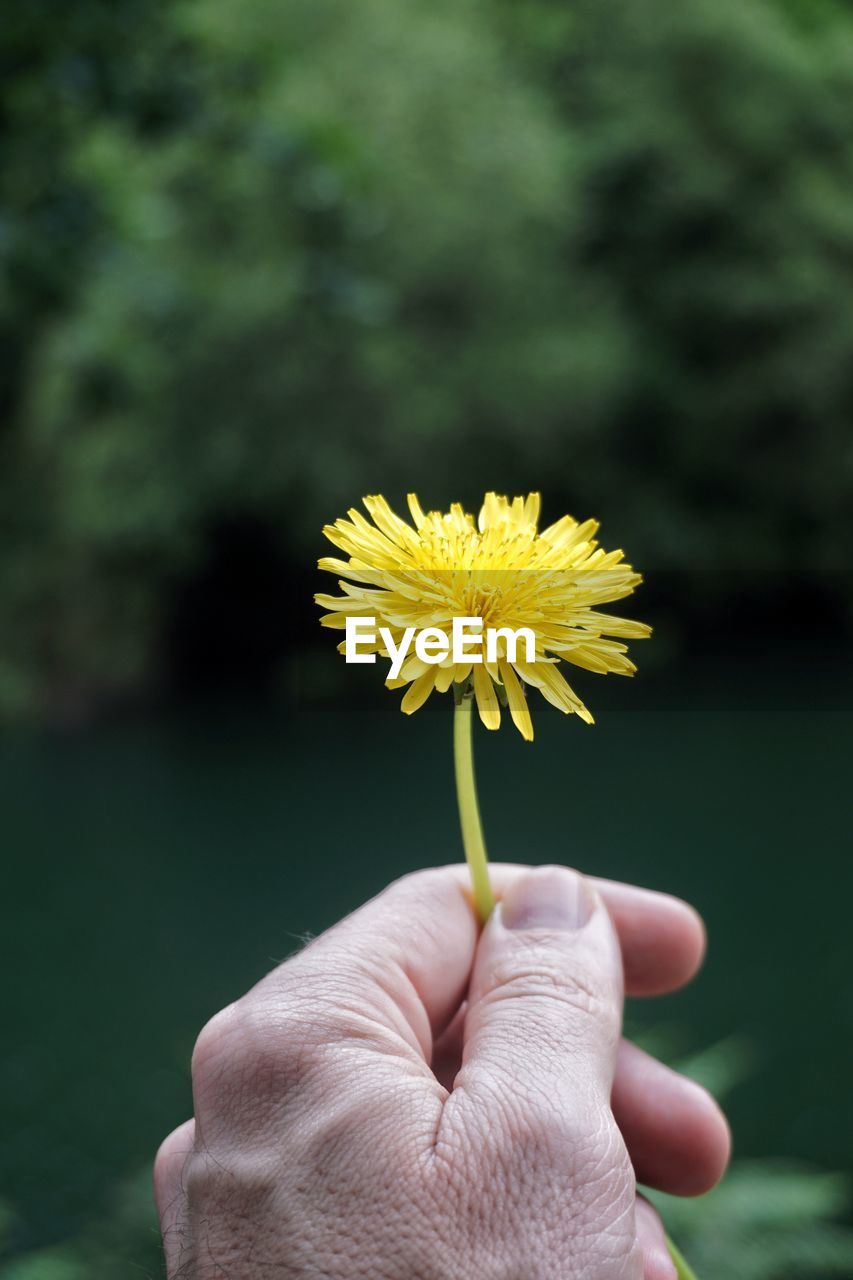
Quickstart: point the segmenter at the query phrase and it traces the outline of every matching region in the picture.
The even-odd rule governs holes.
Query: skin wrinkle
[[[470,1190],[471,1184],[476,1189],[481,1187],[485,1176],[486,1186],[497,1186],[499,1190],[493,1201],[499,1206],[506,1206],[496,1218],[486,1219],[486,1233],[505,1240],[507,1217],[516,1223],[514,1234],[518,1231],[517,1220],[535,1218],[538,1231],[547,1230],[551,1236],[568,1234],[573,1238],[578,1235],[577,1219],[585,1210],[586,1196],[577,1197],[577,1133],[573,1131],[571,1142],[557,1140],[549,1155],[561,1154],[564,1168],[558,1172],[555,1162],[543,1166],[550,1169],[548,1181],[556,1208],[555,1218],[560,1230],[548,1225],[546,1213],[534,1214],[532,1208],[542,1198],[535,1169],[542,1169],[543,1144],[541,1135],[519,1121],[518,1109],[507,1108],[494,1127],[497,1136],[485,1146],[481,1138],[477,1160],[480,1176],[465,1188],[469,1201],[473,1200],[478,1216],[484,1217],[485,1206],[492,1198],[485,1199]],[[530,1252],[526,1248],[522,1253],[530,1260]],[[560,1253],[565,1261],[565,1249],[561,1246]]]
[[[612,1219],[616,1209],[616,1216],[611,1225],[620,1218],[633,1213],[636,1189],[635,1179],[623,1144],[614,1125],[609,1124],[605,1142],[590,1142],[588,1146],[589,1158],[587,1162],[580,1158],[578,1176],[584,1188],[585,1205],[589,1217],[599,1223]]]
[[[431,1035],[422,1002],[400,962],[390,957],[381,967],[373,955],[359,955],[356,960],[343,955],[328,956],[324,966],[304,965],[294,966],[293,990],[285,992],[297,1010],[304,1005],[310,1013],[319,1007],[329,1012],[333,1022],[338,1010],[348,1010],[357,1018],[372,1018],[385,1037],[392,1031],[396,1033],[401,1045],[420,1058],[428,1060],[431,1052]],[[277,993],[279,999],[284,995],[283,991]],[[373,1007],[365,1012],[365,1004]],[[413,1017],[418,1025],[413,1027]]]
[[[478,1003],[482,1006],[487,1002],[516,997],[519,988],[526,997],[533,999],[555,999],[571,1005],[590,1019],[606,1026],[618,1024],[620,1020],[614,1017],[600,991],[596,991],[591,984],[585,984],[582,975],[573,974],[569,982],[561,971],[550,972],[532,965],[528,968],[514,967],[511,975],[506,977],[496,975],[490,989],[480,992]]]
[[[415,1034],[415,1042],[412,1047],[417,1049],[425,1062],[430,1062],[433,1050],[433,1035],[428,1016],[406,962],[405,956],[400,956],[396,961],[394,974],[390,981],[387,975],[379,975],[389,990],[390,1003],[395,1006],[405,1027]]]
[[[441,1171],[443,1186],[461,1221],[467,1228],[461,1232],[463,1239],[469,1239],[471,1224],[482,1223],[481,1235],[490,1240],[496,1233],[502,1237],[505,1225],[500,1219],[501,1197],[493,1195],[495,1187],[502,1189],[510,1182],[509,1169],[514,1156],[511,1139],[505,1136],[511,1132],[506,1097],[500,1096],[489,1113],[489,1123],[486,1129],[464,1123],[446,1124],[433,1151],[432,1176],[435,1180],[437,1170]],[[455,1146],[462,1152],[462,1160],[457,1162],[443,1154]],[[492,1206],[496,1199],[498,1213],[497,1222]],[[443,1112],[443,1120],[447,1113],[446,1107]],[[452,1097],[459,1098],[455,1090]]]
[[[572,1034],[571,1038],[555,1034],[551,1025],[544,1013],[535,1013],[528,1017],[528,1027],[531,1033],[535,1033],[542,1048],[548,1048],[553,1055],[558,1055],[569,1065],[573,1059],[583,1064],[588,1056],[591,1038],[583,1036],[580,1032]],[[495,1026],[490,1032],[491,1051],[493,1056],[492,1073],[502,1072],[511,1082],[513,1078],[513,1064],[517,1041],[510,1024],[505,1027]],[[603,1063],[601,1067],[595,1074],[595,1082],[602,1097],[609,1097],[612,1081],[612,1071]],[[464,1062],[454,1089],[466,1086],[466,1066]],[[610,1036],[603,1038],[605,1052],[610,1048]],[[476,1041],[477,1031],[473,1030],[472,1039]],[[602,1037],[596,1037],[595,1042],[600,1043]],[[494,1004],[504,997],[498,997]],[[549,1086],[555,1085],[552,1079]]]

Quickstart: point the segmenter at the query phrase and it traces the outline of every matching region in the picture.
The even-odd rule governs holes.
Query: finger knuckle
[[[208,1111],[226,1109],[231,1110],[245,1099],[256,1105],[273,1095],[282,1100],[290,1095],[303,1076],[314,1038],[305,1019],[287,1009],[271,1010],[250,1000],[244,1000],[230,1006],[212,1019],[199,1035],[193,1056],[192,1075],[197,1108]]]
[[[161,1143],[154,1160],[153,1175],[155,1194],[158,1202],[162,1202],[171,1191],[175,1178],[176,1166],[185,1165],[192,1153],[193,1142],[187,1125],[183,1125],[170,1133]]]
[[[201,1149],[193,1153],[184,1168],[183,1187],[190,1213],[199,1214],[227,1206],[230,1213],[241,1214],[249,1207],[254,1211],[260,1211],[275,1187],[275,1174],[270,1165],[259,1159],[254,1150],[232,1147],[226,1152],[221,1150],[214,1156],[208,1149]]]
[[[451,906],[460,896],[460,885],[454,866],[422,868],[410,871],[390,882],[380,893],[378,900],[396,915],[411,910],[409,925],[428,920],[429,914],[423,911],[424,902],[434,905],[437,910]]]
[[[241,1046],[241,1022],[236,1004],[231,1004],[214,1015],[204,1026],[197,1037],[192,1055],[191,1070],[194,1084],[203,1086],[212,1078],[218,1078],[228,1064],[232,1063]]]

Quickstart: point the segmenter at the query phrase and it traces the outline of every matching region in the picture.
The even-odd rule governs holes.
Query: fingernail
[[[509,930],[523,930],[541,928],[560,930],[579,930],[588,922],[595,908],[595,900],[591,889],[583,877],[574,871],[557,867],[547,867],[526,872],[511,888],[501,901],[501,921]]]

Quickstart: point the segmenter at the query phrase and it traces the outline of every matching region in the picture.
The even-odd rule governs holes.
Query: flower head
[[[344,630],[347,617],[375,618],[397,645],[409,629],[450,628],[455,617],[479,618],[488,629],[531,630],[535,637],[535,661],[513,654],[499,636],[493,661],[454,661],[452,653],[437,663],[427,663],[413,653],[403,663],[398,677],[385,681],[391,688],[407,686],[401,710],[414,713],[432,693],[472,684],[480,717],[489,729],[499,728],[502,702],[525,740],[534,737],[524,686],[536,687],[557,709],[592,723],[592,716],[563,676],[562,661],[599,673],[634,674],[624,640],[645,638],[651,631],[645,624],[600,612],[597,606],[629,596],[642,579],[623,559],[623,551],[605,552],[596,542],[597,521],[579,523],[567,515],[539,532],[540,495],[509,499],[489,492],[476,520],[457,503],[447,512],[424,513],[414,493],[407,497],[413,525],[396,515],[382,496],[367,496],[362,501],[373,523],[355,508],[322,532],[348,559],[324,556],[318,567],[338,575],[342,596],[318,594],[315,601],[330,611],[320,619],[325,626]],[[389,657],[388,643],[379,637],[364,649]]]

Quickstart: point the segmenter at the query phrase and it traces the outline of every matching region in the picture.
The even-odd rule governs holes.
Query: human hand
[[[628,994],[653,995],[683,986],[701,962],[703,926],[691,908],[670,897],[582,876],[560,867],[532,869],[496,864],[490,869],[498,907],[481,933],[467,892],[465,867],[446,867],[405,876],[283,964],[203,1028],[193,1058],[194,1118],[167,1138],[156,1157],[155,1186],[170,1277],[310,1280],[676,1280],[658,1217],[636,1193],[636,1180],[676,1194],[698,1194],[716,1182],[728,1159],[728,1129],[716,1105],[704,1091],[620,1039],[623,977]]]

